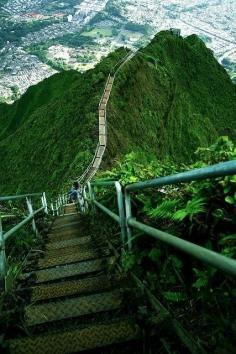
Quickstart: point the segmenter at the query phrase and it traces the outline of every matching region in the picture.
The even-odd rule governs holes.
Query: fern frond
[[[172,302],[179,302],[187,300],[187,294],[183,293],[185,292],[179,292],[167,291],[162,293],[165,299]]]
[[[172,215],[180,205],[180,200],[178,199],[175,199],[171,200],[164,200],[160,205],[155,208],[150,210],[148,213],[148,215],[152,218],[167,219],[171,219]]]
[[[193,198],[193,199],[187,202],[186,207],[179,210],[175,212],[172,218],[175,221],[182,221],[187,217],[189,217],[191,221],[193,217],[193,216],[204,212],[205,210],[205,199],[203,198]]]

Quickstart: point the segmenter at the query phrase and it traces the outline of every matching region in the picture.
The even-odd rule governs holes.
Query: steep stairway
[[[139,335],[139,329],[134,320],[126,314],[122,304],[122,280],[113,278],[108,275],[106,269],[111,257],[108,252],[102,252],[96,247],[92,235],[83,235],[80,217],[77,213],[74,205],[66,205],[65,210],[65,215],[56,218],[49,235],[42,255],[27,273],[22,276],[26,285],[21,291],[29,294],[29,301],[24,310],[24,318],[23,323],[24,331],[14,338],[9,339],[8,343],[10,353],[29,353],[44,354],[76,353],[94,349],[96,353],[98,349],[137,339]]]

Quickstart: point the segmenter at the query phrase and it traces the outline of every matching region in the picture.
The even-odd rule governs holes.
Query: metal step
[[[64,213],[67,214],[75,213],[77,212],[75,204],[69,204],[65,205],[64,209]]]
[[[114,322],[94,324],[86,327],[87,328],[77,328],[56,333],[50,333],[43,335],[15,339],[8,342],[10,353],[19,354],[61,354],[76,353],[91,349],[97,348],[128,341],[139,338],[139,328],[128,319],[122,319]]]
[[[112,284],[110,280],[105,276],[101,275],[100,276],[96,276],[88,278],[77,280],[61,282],[54,284],[44,284],[36,286],[30,288],[31,292],[31,301],[33,302],[45,300],[58,298],[68,296],[70,296],[88,293],[93,293],[101,291],[105,291],[111,288]]]
[[[63,301],[52,302],[38,305],[31,306],[31,305],[26,308],[25,313],[26,325],[28,326],[37,325],[50,322],[57,321],[65,319],[77,317],[85,315],[107,311],[111,311],[119,308],[121,304],[122,300],[119,291],[113,291],[111,292],[101,293],[77,298],[67,299]]]
[[[60,258],[62,255],[64,256],[68,255],[81,253],[82,254],[87,251],[94,250],[93,244],[90,241],[89,243],[73,245],[72,246],[56,249],[51,249],[44,251],[44,254],[43,259],[51,259],[56,257]]]
[[[46,244],[46,250],[53,250],[60,249],[72,246],[83,245],[91,242],[91,238],[90,236],[86,236],[84,237],[79,237],[66,240],[52,242]]]
[[[53,226],[58,226],[62,225],[66,223],[71,223],[80,221],[79,220],[79,215],[77,214],[74,214],[70,215],[63,216],[56,218],[53,224]]]
[[[100,271],[104,269],[105,265],[108,260],[106,258],[102,259],[99,259],[72,264],[66,265],[40,270],[34,272],[23,274],[22,279],[26,279],[31,276],[35,276],[35,283],[39,283],[53,281],[60,279],[87,274]]]
[[[37,269],[41,269],[53,267],[61,265],[64,265],[78,262],[83,261],[90,260],[98,258],[98,254],[95,249],[90,249],[88,250],[80,251],[77,253],[65,254],[64,256],[63,253],[62,253],[54,257],[48,258],[43,258],[38,260],[38,263],[35,268]]]
[[[81,226],[81,221],[79,220],[71,222],[67,223],[66,220],[64,224],[63,223],[59,225],[52,226],[52,230],[63,230],[64,232],[64,229],[69,229],[67,228],[76,229],[80,224]]]
[[[71,231],[64,233],[52,233],[48,234],[48,242],[50,243],[60,241],[66,240],[74,238],[80,238],[84,237],[84,235],[80,235],[82,234],[77,230],[73,231]]]

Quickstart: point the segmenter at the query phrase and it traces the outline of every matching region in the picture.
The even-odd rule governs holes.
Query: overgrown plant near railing
[[[124,186],[132,182],[148,179],[154,176],[173,175],[165,178],[159,178],[142,183],[136,183],[126,186],[123,190],[123,197],[126,201],[126,240],[123,244],[123,253],[121,257],[121,264],[125,271],[138,273],[147,285],[147,291],[153,291],[165,305],[182,323],[196,337],[200,337],[207,348],[214,348],[224,340],[224,346],[228,351],[232,350],[233,321],[232,300],[235,296],[235,281],[233,275],[236,275],[235,247],[235,209],[236,203],[235,192],[236,159],[236,150],[232,142],[224,136],[208,149],[198,149],[197,154],[199,161],[189,167],[185,166],[180,167],[174,166],[170,163],[163,164],[156,161],[149,163],[142,163],[139,156],[129,155],[115,168],[110,172],[102,174],[102,178],[113,178],[119,180]],[[124,225],[122,214],[116,206],[115,182],[101,180],[95,182],[88,186],[90,190],[90,203],[111,217],[120,225]],[[189,171],[175,175],[178,168]],[[208,326],[208,331],[203,330],[204,326]]]
[[[22,250],[30,246],[35,238],[38,234],[38,231],[36,223],[36,217],[42,212],[48,215],[48,208],[45,193],[36,193],[32,194],[20,195],[14,196],[0,197],[1,206],[0,219],[0,285],[2,290],[8,290],[11,286],[12,280],[16,277],[19,272],[20,266],[19,260]],[[8,209],[6,203],[11,203],[11,214],[7,213]],[[18,201],[22,202],[21,203],[20,209],[13,206]],[[25,232],[25,228],[31,224],[32,231]],[[10,260],[15,260],[18,258],[16,264],[9,264]],[[15,256],[17,247],[18,249],[18,257]],[[13,220],[12,222],[8,222],[9,218]],[[14,242],[11,240],[15,237]]]

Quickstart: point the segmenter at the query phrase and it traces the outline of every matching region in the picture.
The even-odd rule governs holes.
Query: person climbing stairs
[[[101,255],[94,242],[92,235],[83,235],[83,229],[80,215],[76,211],[75,204],[65,206],[65,214],[56,218],[46,241],[43,254],[35,263],[33,258],[29,266],[31,269],[22,277],[28,285],[23,290],[30,293],[29,302],[24,309],[24,323],[25,333],[13,338],[8,341],[10,353],[49,354],[75,353],[108,346],[137,339],[139,335],[139,329],[134,320],[125,314],[122,302],[122,296],[120,280],[110,277],[105,269],[111,258],[109,253]]]

